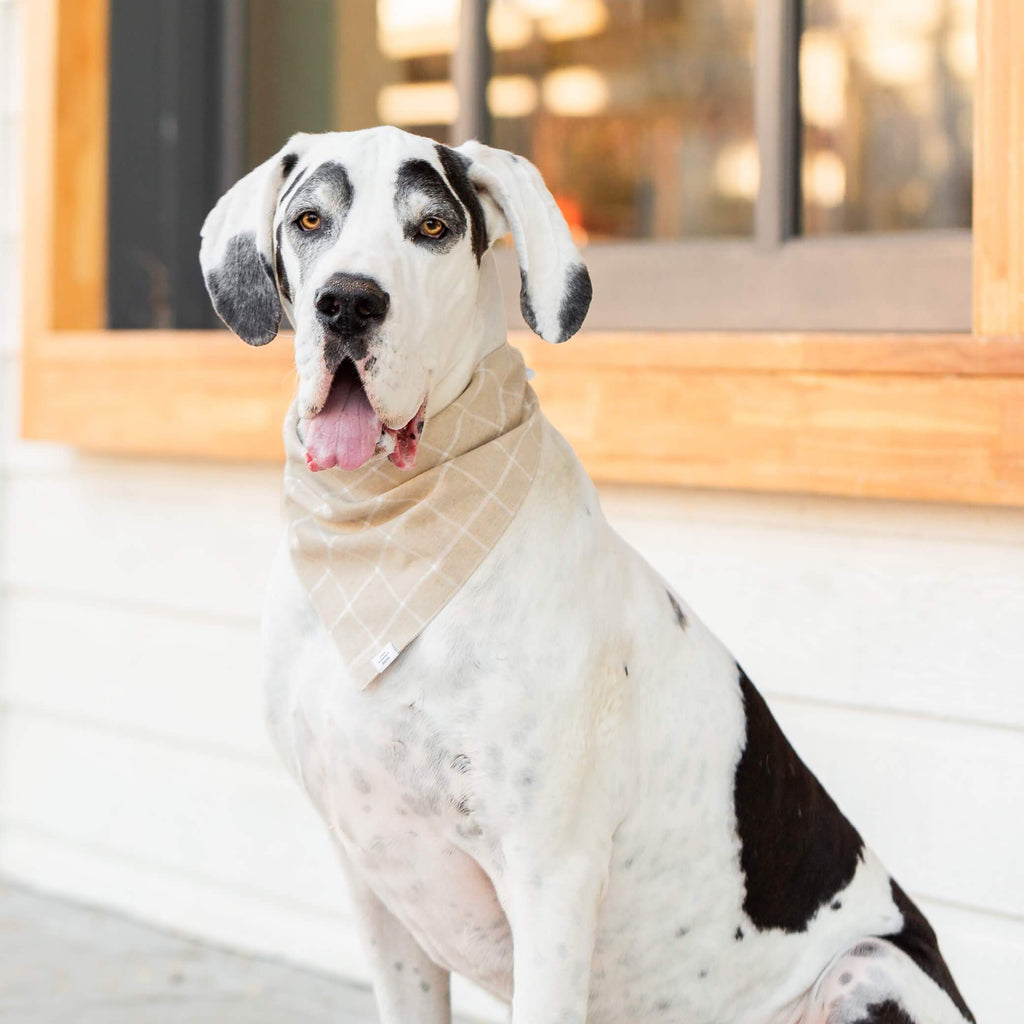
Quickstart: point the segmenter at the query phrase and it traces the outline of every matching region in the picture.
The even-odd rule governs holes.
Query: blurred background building
[[[224,189],[296,131],[353,130],[387,122],[448,142],[474,135],[530,157],[540,168],[592,266],[596,295],[587,335],[551,356],[531,347],[543,401],[596,475],[609,519],[685,596],[746,666],[797,748],[936,924],[953,969],[981,1021],[1016,1019],[1015,975],[1024,959],[1024,878],[1016,854],[1024,834],[1024,452],[1019,334],[972,345],[972,188],[978,44],[975,0],[309,0],[0,0],[0,875],[197,935],[363,978],[344,885],[319,822],[270,752],[262,729],[257,642],[261,594],[278,532],[277,429],[289,386],[287,342],[256,353],[222,336],[204,292],[196,258],[199,224]],[[510,324],[520,329],[514,265],[504,254]],[[459,1005],[485,1006],[466,989]]]

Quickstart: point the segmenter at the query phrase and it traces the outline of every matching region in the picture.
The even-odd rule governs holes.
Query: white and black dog
[[[269,711],[274,741],[336,837],[363,931],[384,1024],[440,1024],[450,1022],[449,971],[461,972],[510,1005],[513,1024],[641,1024],[962,1024],[973,1019],[942,958],[933,930],[787,743],[762,698],[724,647],[604,521],[593,486],[567,443],[546,423],[537,475],[514,520],[465,585],[387,671],[366,688],[354,684],[283,547],[273,572],[265,618]],[[360,132],[298,136],[223,196],[204,226],[201,261],[214,306],[231,329],[253,346],[271,341],[286,310],[294,323],[300,417],[315,467],[337,474],[391,454],[424,415],[428,421],[463,392],[477,364],[506,340],[491,244],[511,230],[523,272],[522,305],[528,324],[547,341],[562,341],[580,328],[591,290],[567,228],[534,166],[518,157],[475,143],[452,149],[389,127]],[[316,419],[341,372],[359,377],[359,444],[316,438]]]

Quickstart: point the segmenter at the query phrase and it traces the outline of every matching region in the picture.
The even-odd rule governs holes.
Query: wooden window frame
[[[538,374],[535,384],[549,417],[565,433],[596,480],[1024,506],[1024,102],[1024,71],[1016,57],[1024,50],[1024,10],[1016,0],[979,0],[974,166],[973,332],[916,332],[587,330],[567,346],[551,349],[524,331],[510,333]],[[32,214],[24,230],[23,435],[107,453],[240,459],[280,459],[280,422],[295,385],[287,338],[256,352],[222,331],[113,331],[102,328],[104,290],[106,17],[104,0],[35,0],[23,10],[27,83],[24,124],[25,210]],[[657,246],[637,246],[633,259],[656,265]],[[788,267],[790,276],[802,273],[799,254]],[[800,252],[789,242],[780,253]]]

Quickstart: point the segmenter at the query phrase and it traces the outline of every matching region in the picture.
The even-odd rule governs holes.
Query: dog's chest
[[[295,692],[290,723],[279,723],[279,738],[288,748],[299,776],[358,875],[436,961],[473,978],[496,994],[506,996],[511,976],[511,942],[508,924],[490,878],[500,860],[497,841],[488,833],[477,810],[479,799],[478,758],[468,749],[457,724],[462,716],[457,703],[430,709],[396,678],[388,692],[335,691],[328,697],[316,686],[304,685]]]

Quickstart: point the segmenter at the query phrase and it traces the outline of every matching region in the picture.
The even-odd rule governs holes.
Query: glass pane
[[[582,241],[630,238],[673,238],[752,234],[759,161],[753,131],[753,37],[755,0],[493,0],[487,23],[493,54],[493,74],[487,90],[494,144],[526,155],[539,166],[566,216]]]
[[[108,324],[116,328],[193,328],[220,325],[206,296],[197,261],[199,228],[215,200],[242,174],[275,152],[296,131],[355,130],[386,122],[446,141],[458,107],[450,76],[451,55],[457,36],[459,0],[245,0],[240,26],[225,0],[110,0],[110,110],[108,194],[119,198],[108,209]]]
[[[971,220],[972,108],[975,71],[975,0],[805,0],[805,23],[800,56],[801,103],[804,138],[802,176],[804,233],[814,235],[848,232],[970,227]]]
[[[274,153],[288,136],[296,131],[356,130],[386,123],[447,142],[449,129],[458,109],[455,89],[450,80],[450,61],[458,33],[459,0],[376,0],[246,0],[249,35],[246,88],[249,166]]]

